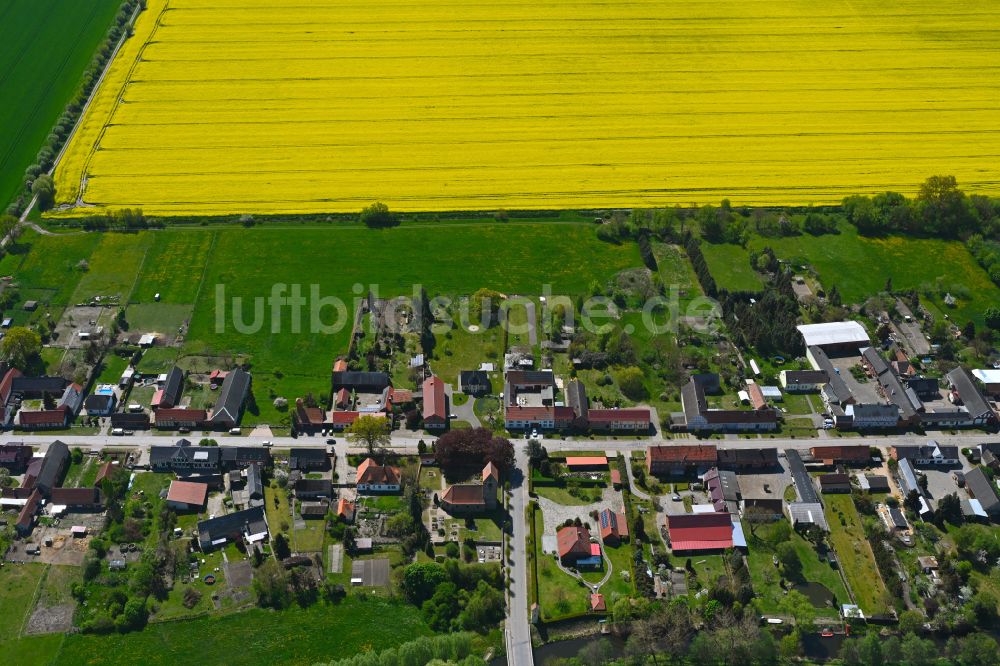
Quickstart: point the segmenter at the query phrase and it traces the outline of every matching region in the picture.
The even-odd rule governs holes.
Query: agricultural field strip
[[[0,100],[18,100],[16,104],[0,104],[0,208],[5,207],[21,186],[25,168],[29,166],[79,83],[81,75],[110,24],[120,0],[93,0],[84,3],[65,0],[34,0],[30,2],[6,2],[0,12]]]
[[[891,8],[870,0],[846,7],[797,3],[779,8],[764,2],[599,4],[457,4],[457,0],[372,6],[352,0],[331,1],[274,9],[261,0],[225,0],[206,5],[192,0],[152,0],[57,173],[61,198],[71,203],[85,175],[85,201],[109,207],[135,205],[153,213],[298,212],[353,210],[376,197],[401,210],[689,203],[731,198],[759,203],[836,202],[844,193],[888,188],[909,192],[930,170],[954,173],[971,189],[992,193],[1000,184],[994,165],[1000,149],[996,29],[1000,7],[921,2]]]

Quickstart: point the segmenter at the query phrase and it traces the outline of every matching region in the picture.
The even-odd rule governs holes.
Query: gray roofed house
[[[252,464],[257,464],[264,468],[272,466],[272,458],[270,453],[267,449],[257,446],[243,446],[227,447],[220,447],[221,455],[221,461],[224,468],[229,470],[245,468]]]
[[[954,445],[940,445],[936,440],[930,440],[924,445],[897,445],[890,448],[890,456],[897,461],[908,459],[914,466],[937,465],[943,465],[948,466],[960,464],[959,453],[959,447]]]
[[[69,463],[69,450],[67,445],[57,439],[48,448],[44,456],[38,473],[35,480],[34,487],[47,497],[60,481],[61,477]]]
[[[873,347],[865,347],[861,352],[863,362],[874,377],[890,371],[888,363],[879,355],[877,350]]]
[[[898,426],[900,415],[899,409],[896,404],[865,403],[848,405],[845,409],[845,413],[852,419],[852,426],[857,429],[893,428]]]
[[[65,408],[74,416],[78,413],[83,403],[83,392],[81,386],[72,382],[65,389],[59,401],[59,406]]]
[[[787,504],[787,511],[789,519],[793,526],[802,524],[807,525],[813,524],[828,532],[829,526],[826,520],[822,504],[818,502],[795,502]]]
[[[924,398],[935,398],[940,397],[940,390],[938,378],[918,377],[912,377],[905,380],[907,387],[914,390],[919,397]]]
[[[388,374],[381,372],[346,371],[333,371],[332,376],[332,387],[334,392],[338,391],[343,388],[361,393],[380,393],[392,383]]]
[[[897,470],[900,489],[904,497],[909,495],[912,491],[916,491],[920,496],[923,496],[923,492],[919,484],[918,477],[916,472],[909,459],[903,459],[899,461]]]
[[[330,465],[329,457],[325,450],[321,449],[301,448],[291,448],[289,455],[289,469],[304,471],[329,469]]]
[[[978,425],[996,421],[996,415],[971,376],[964,368],[957,367],[950,372],[946,376],[954,394],[957,394],[958,402],[965,406],[969,413],[973,424]],[[951,400],[955,402],[953,395]]]
[[[859,477],[859,480],[863,478],[864,480],[861,484],[863,489],[871,493],[886,493],[890,492],[890,485],[887,477],[883,475],[865,475]]]
[[[179,367],[175,366],[167,373],[167,377],[163,387],[159,406],[169,408],[176,407],[179,403],[183,388],[184,378],[183,372]]]
[[[66,387],[70,382],[62,377],[52,376],[19,376],[12,378],[11,386],[11,394],[29,398],[41,398],[45,393],[53,396],[62,395]]]
[[[567,404],[573,411],[576,418],[586,418],[589,408],[589,404],[584,383],[577,379],[572,379],[566,386],[565,392],[567,399]]]
[[[815,369],[825,372],[829,380],[821,390],[824,400],[828,404],[846,405],[855,402],[853,394],[844,380],[833,365],[825,351],[821,347],[813,346],[807,349],[807,357]]]
[[[479,370],[459,371],[459,381],[460,391],[468,395],[477,396],[486,395],[492,393],[492,384],[487,372]]]
[[[820,498],[812,479],[805,467],[797,450],[793,449],[786,449],[785,453],[788,464],[789,471],[792,475],[794,484],[800,503],[811,504],[820,504]]]
[[[297,481],[294,485],[295,496],[300,499],[315,499],[321,497],[331,498],[333,494],[332,491],[332,482],[328,479],[310,479],[304,478]]]
[[[93,416],[106,416],[111,414],[116,404],[116,398],[114,394],[109,393],[105,394],[92,394],[87,397],[84,402],[84,407],[88,415]]]
[[[684,418],[684,424],[688,431],[757,431],[772,430],[777,427],[777,412],[772,407],[753,410],[725,409],[709,409],[703,385],[700,381],[692,379],[681,388],[681,401]]]
[[[903,530],[907,529],[909,526],[902,511],[898,508],[889,508],[887,512],[888,520],[892,529]]]
[[[150,466],[152,470],[160,472],[171,471],[182,473],[214,471],[219,471],[221,454],[219,447],[211,447],[191,446],[187,440],[180,440],[177,446],[152,446],[150,450]]]
[[[991,516],[995,516],[1000,515],[1000,499],[997,494],[997,490],[993,483],[987,476],[980,467],[977,467],[966,473],[966,488],[971,496],[979,502],[985,512]]]
[[[246,481],[245,491],[249,499],[262,500],[264,496],[264,489],[260,465],[256,464],[250,464],[246,469],[247,476]]]
[[[130,429],[148,429],[150,426],[150,420],[149,415],[143,412],[134,413],[130,412],[116,412],[111,414],[110,418],[112,427],[118,427]]]
[[[773,448],[719,448],[718,453],[718,463],[721,468],[748,469],[764,469],[777,467],[779,463],[777,449]]]
[[[213,425],[229,428],[238,424],[242,415],[243,408],[250,391],[251,381],[251,375],[243,370],[236,368],[228,373],[220,390],[220,395],[216,403],[209,421]]]
[[[206,552],[217,547],[244,540],[256,543],[268,538],[268,528],[264,507],[253,507],[248,509],[228,514],[204,521],[200,521],[197,525],[200,548]]]

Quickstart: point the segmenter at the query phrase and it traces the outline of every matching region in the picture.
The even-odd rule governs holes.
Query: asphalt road
[[[526,548],[526,541],[528,528],[524,519],[528,498],[527,485],[523,471],[528,469],[528,457],[523,446],[517,444],[515,454],[516,468],[511,475],[511,498],[509,504],[510,515],[512,520],[511,555],[507,565],[510,587],[505,628],[505,636],[507,652],[507,664],[514,666],[532,666],[533,658],[528,610],[528,570]]]
[[[865,444],[882,448],[904,444],[920,444],[932,439],[942,444],[970,447],[983,443],[1000,440],[1000,435],[989,435],[978,432],[957,435],[933,434],[922,436],[909,434],[819,439],[760,438],[756,439],[731,438],[702,440],[694,438],[664,440],[657,438],[633,439],[605,439],[575,438],[543,439],[542,444],[550,451],[594,450],[621,451],[643,450],[650,445],[673,445],[714,444],[722,448],[771,448],[804,450],[813,446]],[[69,445],[98,450],[108,447],[133,447],[146,448],[153,445],[169,445],[183,437],[195,443],[204,436],[198,433],[179,435],[164,435],[141,433],[129,436],[87,435],[83,436],[42,434],[32,435],[7,432],[0,436],[0,443],[21,442],[45,449],[49,443],[57,439]],[[285,437],[258,437],[209,434],[222,446],[256,446],[268,440],[274,448],[325,448],[327,438],[319,436]],[[412,434],[393,434],[391,448],[402,453],[416,452],[421,439],[429,446],[436,438],[430,435]],[[339,434],[332,437],[338,455],[364,452],[363,447],[349,447],[345,434]],[[516,449],[522,449],[527,440],[519,438],[512,440]]]

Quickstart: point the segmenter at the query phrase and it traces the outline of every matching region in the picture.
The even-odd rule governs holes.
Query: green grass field
[[[732,244],[716,244],[704,242],[701,247],[709,268],[718,288],[730,291],[757,291],[763,288],[761,277],[750,267],[748,250],[738,245]]]
[[[20,188],[25,169],[30,165],[80,83],[82,74],[107,31],[120,4],[119,0],[33,0],[29,2],[4,2],[0,8],[0,98],[8,102],[0,105],[0,210],[16,196]]]
[[[33,599],[40,580],[46,568],[45,564],[30,563],[23,565],[7,565],[0,569],[0,641],[15,639],[19,636],[28,613],[31,611]]]
[[[23,300],[29,298],[27,292],[31,293],[30,297],[57,306],[66,306],[85,272],[79,266],[82,259],[88,261],[101,239],[99,234],[88,234],[57,236],[43,236],[28,230],[0,261],[0,275],[14,275]]]
[[[956,306],[952,308],[942,305],[944,293],[937,293],[930,300],[939,308],[961,324],[970,319],[981,325],[985,308],[1000,301],[1000,290],[960,242],[895,236],[876,238],[860,237],[852,225],[842,224],[838,235],[813,236],[808,234],[785,238],[754,238],[749,245],[754,249],[769,245],[781,259],[789,260],[795,268],[808,264],[816,271],[823,286],[827,291],[836,284],[844,303],[860,303],[884,289],[888,278],[892,278],[893,290],[918,289],[924,299],[923,288],[929,286],[936,292],[941,288],[957,298]],[[702,246],[708,258],[711,248],[718,247],[706,243]],[[713,274],[719,280],[713,260],[709,259]]]
[[[888,593],[877,569],[873,554],[865,537],[860,517],[850,496],[830,494],[824,496],[826,518],[830,528],[830,540],[860,608],[867,615],[884,612],[889,608]],[[844,520],[842,525],[841,514]]]
[[[317,395],[328,389],[330,364],[335,356],[346,351],[350,326],[328,333],[310,333],[309,306],[303,308],[300,333],[293,330],[287,307],[282,321],[271,321],[269,306],[264,309],[261,330],[244,335],[233,326],[232,296],[243,298],[243,321],[252,322],[253,298],[267,298],[274,284],[301,285],[302,293],[308,298],[311,285],[318,285],[319,297],[338,296],[353,310],[354,285],[389,296],[413,293],[413,285],[423,285],[430,296],[469,294],[483,286],[507,293],[539,293],[544,284],[551,284],[554,293],[584,293],[593,279],[605,279],[622,268],[640,264],[636,245],[611,246],[598,241],[590,226],[566,224],[505,225],[488,223],[468,226],[436,227],[417,225],[376,232],[362,228],[296,229],[278,227],[219,230],[182,354],[214,356],[246,353],[254,367],[254,390],[260,413],[247,415],[247,421],[276,423],[289,418],[272,407],[272,394],[293,398],[311,391]],[[216,293],[219,286],[225,288],[224,310],[216,311]],[[329,306],[320,314],[325,325],[333,324],[336,314]],[[222,331],[217,330],[217,314],[224,315]]]
[[[167,664],[172,665],[220,663],[233,664],[299,664],[333,660],[372,650],[380,650],[432,633],[421,618],[419,609],[402,601],[392,601],[370,596],[363,601],[351,596],[333,607],[320,604],[304,609],[293,607],[278,613],[256,609],[240,613],[173,622],[156,623],[137,633],[105,636],[75,635],[67,637],[53,664]]]

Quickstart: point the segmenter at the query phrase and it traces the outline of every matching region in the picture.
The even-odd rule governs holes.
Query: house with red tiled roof
[[[360,417],[360,412],[356,411],[335,411],[330,414],[330,427],[337,431],[343,431],[349,428]],[[372,416],[378,415],[373,413]]]
[[[647,447],[646,465],[648,473],[652,475],[681,474],[694,470],[700,473],[715,465],[718,459],[717,447],[713,445],[664,445]]]
[[[334,399],[334,403],[337,408],[345,410],[351,406],[351,396],[350,391],[346,388],[342,388],[335,392]]]
[[[346,523],[353,523],[356,510],[356,504],[343,498],[340,498],[337,504],[336,515]]]
[[[757,410],[767,408],[767,401],[759,384],[753,382],[748,384],[747,385],[747,392],[749,396],[752,407]]]
[[[651,426],[651,413],[649,409],[643,408],[630,408],[628,409],[588,409],[587,414],[587,422],[591,430],[604,432],[623,431],[643,432],[649,430]]]
[[[402,486],[400,468],[387,465],[378,465],[373,458],[367,458],[358,466],[356,481],[358,492],[367,493],[386,493],[399,492]]]
[[[103,500],[101,492],[98,488],[64,488],[60,487],[51,489],[49,498],[52,505],[62,505],[78,511],[84,510],[93,511],[103,508]]]
[[[566,526],[557,530],[557,552],[563,566],[575,566],[579,560],[584,560],[592,557],[592,551],[589,531],[584,527]]]
[[[448,415],[444,383],[442,379],[436,376],[431,376],[424,380],[422,387],[423,403],[422,415],[425,428],[432,430],[439,430],[448,426]]]
[[[24,472],[33,457],[33,451],[31,447],[21,444],[16,444],[12,443],[0,445],[0,467],[6,468],[12,475],[18,475]]]
[[[42,500],[42,496],[38,489],[34,489],[31,493],[22,507],[19,513],[17,521],[15,525],[19,535],[24,536],[30,534],[33,528],[36,514],[37,514]]]
[[[711,552],[732,548],[734,544],[733,534],[734,530],[731,515],[727,512],[717,512],[713,513],[701,513],[666,515],[666,521],[671,549],[674,553],[687,552]]]
[[[177,408],[160,408],[155,414],[155,426],[159,429],[198,428],[204,426],[208,420],[207,411],[203,409]]]
[[[200,510],[204,508],[207,497],[208,489],[208,484],[175,480],[170,483],[166,499],[167,505],[178,510]]]
[[[115,461],[107,461],[101,465],[95,478],[95,482],[94,483],[95,487],[99,487],[105,478],[110,478],[115,466]]]
[[[817,446],[811,447],[810,452],[813,458],[817,461],[829,466],[839,464],[868,464],[871,460],[871,453],[870,448],[866,445],[832,445],[830,446]]]
[[[10,368],[4,375],[2,380],[0,380],[0,408],[6,406],[11,395],[13,382],[14,379],[22,376],[21,371],[15,368]]]
[[[294,424],[297,431],[308,433],[315,432],[325,428],[329,425],[329,420],[326,411],[318,407],[307,407],[303,398],[297,398],[293,419]]]
[[[565,464],[570,471],[590,471],[604,469],[608,469],[608,460],[606,456],[567,456],[565,459]]]
[[[561,430],[570,427],[575,418],[575,413],[571,407],[561,406],[529,406],[511,405],[506,408],[505,415],[505,427],[509,430],[528,430],[532,429],[547,430]]]
[[[617,512],[605,507],[599,514],[599,520],[601,539],[605,545],[617,546],[623,541],[627,541],[629,537],[629,532],[626,518],[623,512]]]
[[[491,461],[484,468],[481,475],[481,483],[452,484],[441,496],[439,502],[442,509],[452,515],[468,515],[493,511],[497,506],[497,495],[500,475],[499,470]]]
[[[57,408],[33,411],[22,410],[18,412],[17,419],[20,428],[26,430],[51,429],[59,429],[67,427],[70,419],[70,411],[62,406]]]
[[[606,603],[603,594],[597,593],[593,593],[590,598],[591,602],[591,612],[607,612]]]

